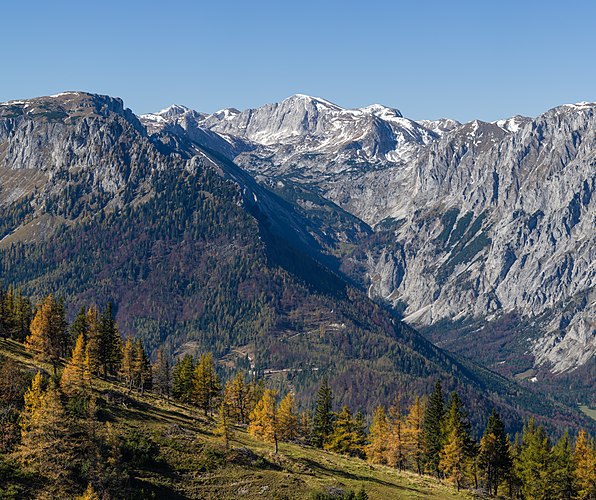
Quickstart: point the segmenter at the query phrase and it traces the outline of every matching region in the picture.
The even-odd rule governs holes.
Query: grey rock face
[[[448,123],[433,125],[438,131],[433,131],[414,121],[403,117],[399,110],[377,104],[357,109],[346,109],[323,99],[302,95],[294,95],[281,102],[246,111],[228,110],[211,115],[198,123],[202,128],[250,141],[257,146],[235,158],[243,167],[255,173],[273,177],[283,175],[298,181],[319,183],[326,179],[332,179],[347,172],[358,172],[374,165],[378,168],[388,164],[399,163],[411,156],[418,147],[436,140],[441,134],[440,130],[450,128]]]
[[[528,319],[549,313],[551,321],[543,327],[537,339],[527,342],[538,364],[545,364],[556,372],[572,369],[592,358],[596,352],[596,310],[594,296],[596,277],[596,205],[594,199],[596,180],[596,105],[583,104],[558,107],[531,121],[521,120],[515,134],[501,124],[472,123],[456,129],[425,149],[405,168],[393,168],[364,175],[359,183],[340,185],[328,193],[372,225],[390,220],[400,222],[395,234],[395,248],[407,255],[404,264],[389,269],[384,258],[369,263],[369,276],[381,276],[370,292],[394,303],[406,303],[406,320],[420,324],[432,324],[439,320],[470,317],[491,319],[504,312],[516,311]],[[379,286],[396,275],[400,276],[395,287]]]
[[[4,103],[0,105],[0,165],[5,177],[0,194],[0,205],[9,203],[19,197],[35,192],[33,204],[41,204],[50,197],[59,197],[64,190],[76,184],[85,187],[80,193],[81,197],[92,196],[96,192],[109,193],[117,204],[117,193],[126,184],[138,184],[140,190],[147,174],[147,158],[151,160],[153,168],[165,168],[165,160],[150,143],[144,127],[130,110],[124,108],[121,99],[76,92],[62,94],[25,101]],[[44,183],[9,182],[11,178],[32,176],[38,178],[40,172],[44,174]]]
[[[402,117],[400,112],[379,106],[347,111],[325,100],[296,95],[285,101],[254,110],[221,112],[198,121],[199,127],[251,141],[255,148],[238,154],[234,161],[264,178],[285,178],[309,186],[377,229],[393,227],[393,240],[371,249],[359,264],[366,267],[370,294],[405,308],[406,320],[416,324],[428,325],[444,319],[477,318],[493,319],[512,310],[526,318],[549,317],[549,322],[541,322],[536,338],[528,340],[527,348],[535,355],[536,363],[548,366],[555,372],[569,370],[584,363],[596,353],[596,338],[594,294],[596,246],[594,194],[596,164],[595,105],[587,104],[561,106],[534,119],[519,116],[491,123],[475,121],[463,125],[451,120],[413,122]]]

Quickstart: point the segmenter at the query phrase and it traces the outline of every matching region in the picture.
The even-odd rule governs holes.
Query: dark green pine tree
[[[99,326],[98,330],[99,336],[99,362],[102,368],[104,378],[107,378],[108,374],[116,374],[121,358],[122,348],[122,344],[116,323],[113,316],[113,306],[110,302],[101,315],[99,322]]]
[[[439,467],[440,457],[440,453],[443,447],[445,441],[444,426],[445,408],[440,380],[437,380],[434,390],[431,394],[427,405],[422,424],[422,430],[425,449],[425,454],[424,458],[427,468],[438,477],[440,473]]]
[[[563,435],[552,449],[553,467],[552,481],[554,488],[553,494],[555,498],[559,498],[569,500],[576,494],[574,486],[575,470],[575,464],[573,458],[573,451],[568,432]]]
[[[85,342],[87,342],[87,336],[89,328],[85,306],[82,306],[71,324],[69,332],[72,339],[78,339],[81,334]]]
[[[192,356],[187,354],[180,360],[178,360],[174,366],[172,373],[172,393],[173,397],[184,402],[190,402],[193,394],[193,381],[195,366],[194,360]]]
[[[311,441],[314,447],[322,448],[324,444],[333,431],[332,396],[332,392],[328,383],[327,377],[325,377],[319,390],[314,412],[313,419]]]
[[[543,427],[536,426],[533,416],[524,428],[522,439],[522,448],[519,459],[519,473],[522,483],[521,491],[524,498],[555,498],[553,487],[553,457],[551,454],[551,446],[550,441]]]
[[[508,439],[505,433],[503,422],[494,408],[490,416],[480,444],[480,448],[478,460],[480,469],[485,479],[487,492],[496,496],[498,492],[498,487],[501,481],[510,475],[512,467],[512,459]]]

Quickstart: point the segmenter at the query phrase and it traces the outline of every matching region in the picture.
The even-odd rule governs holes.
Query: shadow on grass
[[[361,482],[370,482],[385,486],[418,493],[421,494],[426,494],[421,489],[404,486],[396,483],[383,480],[370,475],[363,475],[351,473],[336,467],[329,467],[308,458],[301,458],[297,460],[305,465],[315,472],[315,476],[319,476],[319,473],[325,474],[334,477],[341,477],[345,479]]]
[[[188,498],[182,495],[173,489],[163,485],[156,485],[141,478],[136,478],[132,481],[131,488],[131,493],[130,498],[136,500],[156,498],[154,499],[180,500]]]

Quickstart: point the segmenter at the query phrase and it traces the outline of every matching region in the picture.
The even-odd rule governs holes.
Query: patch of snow
[[[64,92],[52,95],[49,97],[55,98],[70,95],[78,95],[82,94],[80,92],[72,91],[66,91],[68,92]]]

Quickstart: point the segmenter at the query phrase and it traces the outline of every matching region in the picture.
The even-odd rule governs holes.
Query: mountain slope
[[[594,279],[595,275],[594,204],[596,149],[594,103],[560,106],[534,119],[518,116],[492,123],[474,121],[463,125],[449,120],[411,122],[397,111],[377,105],[349,111],[322,99],[299,95],[253,110],[201,115],[196,127],[253,142],[251,148],[238,153],[234,160],[265,184],[295,183],[324,197],[375,228],[380,235],[363,243],[357,239],[352,255],[344,255],[343,269],[369,290],[370,295],[404,312],[408,321],[427,329],[433,340],[466,352],[466,342],[457,342],[461,322],[480,329],[490,342],[491,321],[508,330],[504,349],[494,351],[491,367],[506,373],[521,373],[535,367],[543,376],[565,372],[595,361],[596,343]],[[512,362],[512,356],[525,360],[514,368],[501,366]],[[514,314],[520,319],[514,328],[508,319]],[[437,323],[450,333],[438,335]]]
[[[10,499],[47,497],[76,498],[85,486],[89,477],[103,488],[103,492],[113,498],[123,497],[176,499],[195,498],[218,498],[227,499],[260,497],[298,499],[312,498],[315,493],[359,491],[363,487],[370,497],[447,499],[468,498],[470,493],[460,492],[428,476],[423,476],[293,443],[279,443],[279,453],[275,454],[271,445],[252,439],[243,427],[233,426],[228,451],[218,435],[214,419],[205,417],[194,407],[161,398],[151,393],[140,394],[128,391],[121,384],[93,379],[94,393],[100,408],[93,429],[94,441],[103,442],[102,455],[87,457],[86,461],[76,461],[64,468],[62,477],[51,480],[21,469],[17,463],[0,452],[0,497]],[[0,341],[0,364],[5,359],[11,359],[21,371],[31,374],[38,370],[46,371],[52,368],[34,362],[21,345],[11,341]],[[90,448],[79,430],[76,443],[79,457]],[[108,464],[102,464],[101,477],[94,476],[93,462],[101,460],[106,455]],[[108,454],[114,444],[127,452],[116,456]],[[78,467],[77,474],[74,479],[67,471]]]
[[[151,136],[119,100],[79,92],[1,106],[7,110],[0,119],[1,169],[7,181],[0,193],[6,234],[0,243],[0,272],[4,280],[24,285],[26,291],[39,297],[51,291],[66,296],[76,309],[82,303],[115,301],[122,332],[139,334],[151,349],[163,344],[175,353],[211,350],[228,366],[282,374],[280,383],[294,387],[300,397],[310,393],[324,374],[329,374],[339,402],[358,407],[392,399],[397,391],[426,392],[439,376],[448,389],[457,389],[466,400],[485,410],[497,403],[506,419],[519,422],[527,410],[541,415],[552,425],[575,425],[582,417],[551,400],[538,400],[529,392],[496,375],[443,353],[336,273],[338,256],[330,252],[354,231],[364,238],[371,234],[367,226],[334,205],[312,197],[318,204],[320,218],[304,212],[294,201],[290,190],[283,190],[284,199],[259,184],[226,157],[165,130]],[[325,226],[335,216],[345,226],[335,233],[327,233]],[[17,193],[18,177],[30,179],[21,193]],[[306,196],[296,187],[296,198]]]

